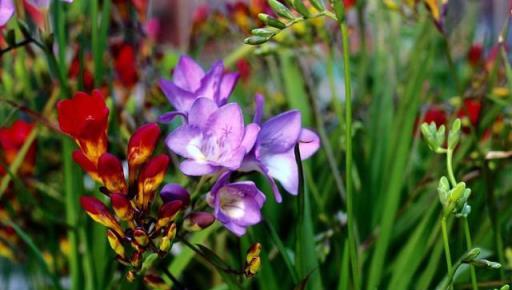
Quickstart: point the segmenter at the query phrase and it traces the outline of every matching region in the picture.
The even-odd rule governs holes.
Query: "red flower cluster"
[[[62,130],[72,136],[81,148],[72,154],[76,162],[95,179],[104,186],[100,190],[110,198],[110,208],[97,198],[90,196],[82,196],[80,200],[81,206],[92,219],[108,228],[107,236],[110,245],[117,255],[119,261],[130,268],[130,273],[127,277],[133,277],[140,269],[143,256],[147,251],[161,255],[165,255],[168,251],[176,233],[175,218],[185,205],[181,200],[169,201],[160,206],[157,216],[151,215],[151,205],[155,197],[157,190],[162,182],[170,160],[168,156],[163,154],[152,157],[158,139],[160,135],[160,129],[157,124],[151,123],[140,127],[131,137],[127,145],[128,179],[125,178],[121,160],[112,154],[107,152],[107,130],[108,110],[101,95],[97,91],[91,96],[78,92],[73,99],[64,101],[58,104],[59,122]],[[131,248],[126,247],[131,244]]]

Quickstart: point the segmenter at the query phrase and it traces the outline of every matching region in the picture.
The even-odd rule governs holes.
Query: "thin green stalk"
[[[453,156],[453,151],[452,149],[448,149],[446,153],[447,154],[446,159],[447,169],[450,182],[452,185],[452,187],[455,187],[457,184],[456,180],[454,175],[452,162]]]
[[[346,185],[346,200],[348,228],[348,234],[351,263],[354,287],[356,289],[360,289],[360,281],[357,240],[355,230],[355,222],[353,210],[352,169],[352,103],[351,84],[349,50],[348,35],[348,28],[345,21],[339,21],[340,29],[342,36],[344,70],[345,92],[345,129],[346,151]]]
[[[450,277],[452,276],[453,266],[451,258],[449,243],[448,238],[446,223],[446,217],[443,216],[443,217],[441,221],[442,230],[443,242],[445,253],[447,268],[448,275],[446,276]],[[447,288],[452,290],[452,286],[450,280]]]
[[[468,217],[463,217],[464,223],[464,231],[466,242],[466,246],[468,251],[469,251],[473,248],[469,225],[467,218]],[[478,290],[478,286],[475,269],[473,265],[470,265],[470,272],[472,288],[474,290]]]

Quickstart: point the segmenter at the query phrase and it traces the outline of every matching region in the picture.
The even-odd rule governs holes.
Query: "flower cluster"
[[[299,111],[288,111],[262,122],[263,106],[263,96],[256,95],[256,109],[252,123],[245,124],[241,108],[237,103],[228,103],[228,99],[238,78],[237,74],[224,72],[222,63],[216,62],[208,72],[204,72],[200,66],[187,56],[182,56],[174,71],[172,80],[162,79],[160,84],[162,90],[175,110],[164,114],[159,119],[163,122],[169,122],[177,116],[183,116],[183,124],[168,135],[165,143],[172,152],[184,158],[179,167],[184,174],[191,176],[216,176],[217,180],[209,192],[207,200],[210,206],[214,208],[215,217],[231,231],[240,236],[246,232],[246,228],[261,221],[260,211],[265,201],[265,196],[252,181],[244,181],[230,182],[233,172],[241,173],[255,171],[262,173],[271,184],[276,201],[281,202],[282,198],[275,180],[279,181],[286,191],[294,195],[298,194],[298,169],[295,158],[294,149],[298,144],[302,159],[306,159],[315,153],[319,147],[319,138],[313,131],[301,128],[301,116]]]
[[[165,153],[151,157],[160,135],[160,128],[154,123],[144,125],[137,129],[128,142],[127,148],[128,178],[124,175],[122,161],[107,151],[107,125],[109,112],[100,91],[94,91],[93,95],[78,93],[71,99],[62,101],[58,104],[59,122],[61,129],[75,139],[80,149],[73,152],[74,160],[93,178],[102,184],[101,191],[110,199],[110,208],[98,198],[91,196],[82,196],[80,200],[81,206],[92,219],[108,228],[107,235],[110,245],[117,255],[119,261],[130,268],[128,278],[134,278],[135,273],[141,270],[142,262],[152,254],[163,256],[169,251],[177,230],[175,219],[180,212],[187,204],[188,197],[184,195],[173,195],[176,191],[174,186],[168,185],[164,191],[165,196],[164,201],[159,207],[156,216],[151,210],[158,189],[164,178],[170,159]]]

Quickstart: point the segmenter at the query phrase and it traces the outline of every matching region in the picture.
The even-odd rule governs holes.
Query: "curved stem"
[[[466,242],[467,249],[469,252],[472,248],[472,242],[469,225],[467,218],[468,217],[463,217],[464,223],[464,230]],[[478,290],[478,286],[477,281],[475,269],[473,265],[470,265],[470,272],[472,288],[474,290]]]
[[[445,253],[447,267],[448,275],[446,276],[451,277],[452,275],[453,268],[452,264],[451,255],[449,246],[447,230],[446,221],[446,217],[443,216],[443,217],[441,221],[442,231],[443,241]],[[447,284],[447,289],[452,289],[451,281],[450,280],[448,286]]]
[[[452,162],[453,156],[453,151],[452,149],[448,149],[446,153],[447,155],[446,159],[448,175],[450,182],[453,187],[455,187],[457,183],[454,175]]]

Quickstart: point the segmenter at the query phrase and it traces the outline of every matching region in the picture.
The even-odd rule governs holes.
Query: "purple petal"
[[[220,106],[226,104],[229,97],[234,89],[235,86],[239,78],[239,73],[234,72],[236,73],[227,73],[223,75],[222,80],[220,84],[219,91],[217,96],[216,103]]]
[[[273,154],[286,152],[293,148],[297,142],[301,131],[301,116],[299,111],[294,110],[294,111],[285,112],[270,119],[263,124],[258,139],[258,150],[261,154],[265,154],[269,153]]]
[[[222,155],[220,159],[211,161],[209,162],[213,165],[222,166],[228,168],[228,169],[233,171],[239,169],[245,156],[246,152],[245,148],[239,146],[236,150],[232,151],[226,152]]]
[[[195,101],[190,109],[188,116],[188,122],[190,125],[194,125],[202,129],[203,129],[205,125],[212,113],[216,111],[218,108],[214,101],[203,97],[197,99]]]
[[[277,203],[281,203],[282,201],[282,197],[278,187],[275,181],[269,174],[269,170],[264,165],[260,164],[260,169],[259,171],[263,174],[270,184],[274,195],[274,197]]]
[[[182,201],[185,205],[189,203],[190,201],[190,196],[188,191],[180,185],[171,183],[172,184],[166,184],[162,189],[160,192],[160,195],[164,203],[170,202],[173,201],[178,200]]]
[[[228,223],[224,224],[225,227],[239,237],[243,236],[246,232],[246,228],[242,226],[238,225],[234,223]]]
[[[188,160],[184,160],[180,165],[180,169],[185,175],[194,176],[201,176],[211,174],[215,172],[218,168],[210,165],[206,163],[201,163],[194,161]]]
[[[201,81],[201,85],[196,92],[197,97],[204,97],[215,101],[216,97],[219,92],[220,84],[222,80],[224,68],[222,62],[218,60],[206,74]]]
[[[239,146],[244,134],[244,126],[242,113],[240,107],[235,103],[230,103],[220,108],[211,115],[208,121],[206,135],[214,137],[218,141],[224,146],[233,149]]]
[[[159,83],[160,83],[160,87],[163,92],[171,104],[177,111],[186,112],[188,111],[195,100],[196,96],[190,92],[180,88],[173,83],[171,80],[161,79]]]
[[[13,0],[1,0],[0,3],[0,27],[4,26],[10,19],[13,15],[15,11],[15,6]]]
[[[247,125],[245,129],[245,133],[242,141],[241,146],[245,148],[247,152],[251,151],[255,143],[258,136],[260,129],[259,125],[255,124],[256,123],[252,123],[248,125]]]
[[[191,58],[187,56],[181,56],[174,70],[173,76],[173,80],[176,86],[180,87],[180,88],[190,92],[194,92],[200,87],[202,78],[204,77],[204,72],[202,68]]]
[[[302,129],[301,132],[299,139],[299,149],[300,151],[301,159],[304,160],[310,157],[319,149],[320,145],[320,140],[318,135],[314,132],[308,129]]]
[[[159,118],[159,122],[162,123],[168,123],[172,122],[175,117],[180,116],[184,117],[186,120],[186,115],[182,112],[176,111],[172,111],[162,114]]]
[[[268,174],[273,178],[279,181],[286,191],[293,195],[298,195],[298,170],[295,158],[293,148],[291,150],[285,153],[280,154],[266,155],[261,159],[262,164],[268,169]]]
[[[253,124],[254,123],[260,124],[263,115],[264,107],[264,96],[258,93],[255,96],[255,112],[253,120]]]
[[[175,153],[183,157],[197,159],[198,155],[201,154],[200,149],[201,136],[201,132],[199,128],[192,126],[185,125],[178,128],[172,132],[168,135],[165,141],[169,149]]]

